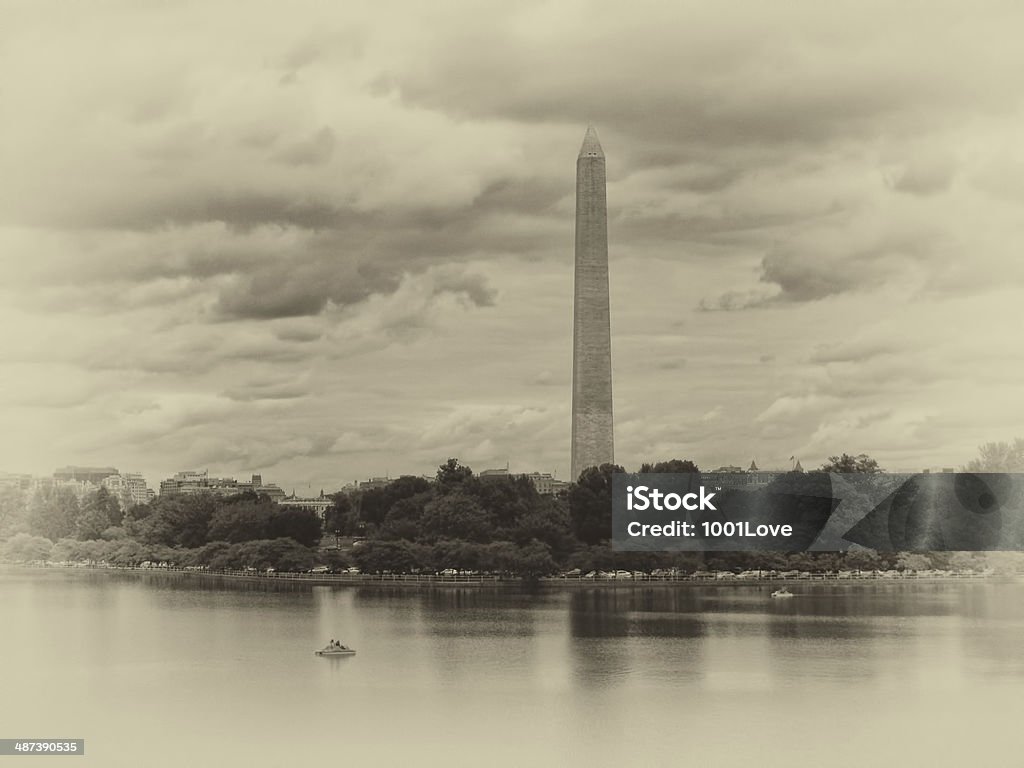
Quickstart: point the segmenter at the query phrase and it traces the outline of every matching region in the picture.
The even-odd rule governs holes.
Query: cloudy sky
[[[890,469],[962,465],[987,441],[1024,436],[1022,343],[1024,246],[1024,10],[1018,3],[724,2],[304,2],[0,0],[0,427],[0,471],[47,474],[62,464],[111,465],[158,479],[183,468],[242,477],[253,471],[300,493],[384,473],[428,473],[450,455],[474,466],[569,473],[574,162],[587,123],[596,125],[607,155],[617,462],[629,467],[661,457],[784,468],[794,454],[810,467],[836,452],[869,452]]]

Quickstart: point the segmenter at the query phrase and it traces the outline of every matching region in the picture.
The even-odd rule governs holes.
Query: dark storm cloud
[[[915,238],[899,236],[887,237],[860,249],[822,245],[819,250],[800,242],[774,248],[762,258],[759,278],[761,286],[755,289],[726,291],[716,297],[703,299],[698,308],[704,311],[732,311],[760,307],[812,302],[848,293],[874,289],[893,281],[906,280],[908,269],[916,263],[922,263],[933,257],[936,244],[935,238],[922,234]]]
[[[263,269],[239,276],[235,284],[223,290],[218,297],[217,308],[222,317],[262,319],[294,317],[319,314],[331,300],[342,305],[354,304],[377,292],[392,292],[400,282],[401,274],[390,274],[368,268],[361,269],[339,255],[336,261],[327,259],[301,261],[294,259],[286,262],[268,265]]]
[[[406,273],[422,272],[430,262],[416,263],[415,259],[405,263],[396,258],[377,264],[338,254],[332,257],[293,259],[272,264],[238,277],[234,283],[220,292],[216,308],[224,319],[270,319],[318,315],[330,303],[341,306],[357,304],[375,294],[391,294],[397,289]],[[496,293],[480,275],[446,274],[434,278],[432,284],[434,295],[448,293],[461,296],[475,306],[482,307],[493,305]]]
[[[603,126],[626,151],[655,164],[712,147],[800,147],[876,135],[880,127],[897,134],[927,132],[930,113],[964,101],[985,108],[1001,108],[1002,97],[976,85],[953,65],[939,88],[930,51],[906,48],[896,67],[891,49],[879,60],[872,60],[872,48],[879,43],[879,31],[855,17],[833,50],[799,29],[836,23],[811,7],[782,9],[768,16],[744,5],[743,16],[749,16],[749,34],[714,23],[698,35],[691,8],[647,8],[650,18],[641,44],[609,20],[573,30],[567,13],[565,35],[552,34],[526,47],[515,26],[495,24],[483,29],[457,30],[440,45],[421,48],[413,66],[394,69],[375,83],[377,89],[398,93],[404,101],[462,117],[511,120],[526,123],[579,123],[581,119]],[[767,30],[754,35],[760,21],[768,22],[778,36]]]
[[[249,193],[227,195],[198,191],[193,194],[132,200],[117,208],[92,211],[89,227],[115,228],[141,239],[105,252],[96,247],[91,260],[41,259],[34,268],[46,284],[73,286],[74,294],[57,296],[54,301],[65,307],[93,302],[103,311],[129,300],[132,284],[151,284],[159,280],[186,279],[194,283],[193,290],[207,289],[216,293],[215,310],[218,317],[266,319],[317,315],[330,303],[341,306],[353,305],[373,295],[394,293],[405,274],[419,274],[433,266],[491,254],[541,254],[550,244],[549,230],[560,228],[571,238],[571,225],[557,218],[552,208],[571,190],[571,178],[555,182],[543,177],[498,177],[467,202],[442,209],[420,207],[360,210],[348,205],[337,206],[325,198]],[[437,291],[462,295],[474,306],[490,306],[496,295],[480,278],[461,277],[458,285],[437,284]],[[95,284],[93,292],[77,290],[82,284]],[[539,226],[528,224],[542,220],[549,223]],[[86,234],[83,241],[99,240]]]

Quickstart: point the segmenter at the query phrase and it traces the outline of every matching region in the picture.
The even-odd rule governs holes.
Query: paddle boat
[[[315,654],[319,656],[348,656],[355,655],[356,651],[336,641],[332,640],[325,648],[315,651]]]
[[[783,587],[779,589],[772,592],[771,595],[772,598],[791,598],[795,596],[793,592],[792,594],[787,588]]]

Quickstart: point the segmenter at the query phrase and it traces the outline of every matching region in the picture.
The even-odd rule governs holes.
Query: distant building
[[[357,490],[364,491],[372,490],[385,487],[393,481],[386,477],[373,477],[366,481],[359,482]]]
[[[135,506],[149,503],[155,496],[154,490],[149,489],[143,476],[137,473],[126,473],[107,476],[102,480],[101,486],[106,488],[111,494],[117,498],[123,510]]]
[[[59,488],[70,490],[77,498],[80,501],[90,494],[98,490],[100,486],[99,484],[84,480],[64,479],[59,480],[55,478],[38,478],[33,485],[33,489],[46,488]]]
[[[491,480],[507,478],[510,477],[508,467],[504,468],[496,469],[489,469],[481,471],[478,475],[479,479],[486,481]]]
[[[112,467],[90,467],[69,466],[56,469],[53,474],[54,480],[61,483],[72,482],[81,482],[91,483],[98,486],[107,477],[119,474],[117,469]]]
[[[278,502],[279,506],[291,509],[297,509],[315,512],[322,521],[325,519],[326,513],[333,505],[333,500],[329,497],[321,490],[319,497],[306,498],[298,497],[295,495],[288,496]]]
[[[0,472],[0,490],[7,490],[28,491],[32,489],[35,483],[35,478],[29,474],[17,474]]]
[[[287,498],[285,491],[276,484],[261,484],[252,488],[253,491],[259,495],[263,495],[268,496],[274,502],[280,503]]]
[[[706,472],[701,472],[701,480],[703,484],[722,488],[724,490],[731,489],[754,490],[767,486],[786,471],[781,470],[762,470],[757,467],[756,462],[752,461],[749,469],[745,471],[741,467],[730,465]]]
[[[556,479],[549,473],[543,473],[536,472],[522,475],[531,481],[539,495],[555,495],[569,488],[570,483],[566,481]]]
[[[202,493],[208,493],[219,496],[231,496],[251,491],[268,496],[275,501],[283,500],[287,494],[277,484],[262,484],[262,475],[253,475],[251,481],[240,481],[233,478],[210,478],[207,470],[201,472],[195,471],[186,471],[177,473],[171,478],[161,481],[160,488],[160,495],[169,497]]]

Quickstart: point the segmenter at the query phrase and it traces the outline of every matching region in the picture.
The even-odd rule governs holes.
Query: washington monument
[[[588,127],[577,161],[573,349],[572,444],[571,473],[574,482],[585,468],[613,462],[613,426],[608,261],[605,156],[594,127]]]

